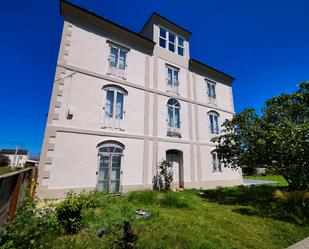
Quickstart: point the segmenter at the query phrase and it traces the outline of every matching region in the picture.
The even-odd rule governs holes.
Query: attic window
[[[165,48],[174,53],[176,53],[182,56],[184,56],[184,39],[173,33],[169,31],[162,27],[160,27],[159,44],[160,47]]]

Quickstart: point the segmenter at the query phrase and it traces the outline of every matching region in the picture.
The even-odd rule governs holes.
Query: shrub
[[[67,193],[67,198],[56,206],[56,212],[57,218],[64,228],[66,233],[71,234],[77,233],[83,226],[82,217],[82,211],[87,208],[94,207],[96,206],[95,195],[91,194],[85,194],[85,192],[78,194],[72,192]]]
[[[59,223],[56,216],[51,207],[46,207],[42,209],[36,208],[36,201],[28,199],[26,199],[20,206],[17,211],[15,218],[10,224],[6,224],[0,233],[0,248],[18,248],[22,249],[35,248],[46,248],[50,246],[55,238],[63,233],[63,228]]]
[[[309,192],[303,191],[294,191],[290,192],[277,190],[273,193],[273,198],[275,202],[275,206],[277,210],[279,210],[288,216],[292,216],[292,218],[297,220],[300,223],[309,222]]]

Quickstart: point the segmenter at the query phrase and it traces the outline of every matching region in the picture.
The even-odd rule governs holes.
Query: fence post
[[[34,167],[29,174],[28,183],[28,197],[32,199],[34,195],[36,186],[37,176],[37,169],[38,168]]]
[[[16,182],[11,198],[11,200],[8,213],[8,222],[10,223],[14,219],[18,203],[19,196],[21,188],[21,187],[23,180],[24,172],[18,174],[17,182]]]

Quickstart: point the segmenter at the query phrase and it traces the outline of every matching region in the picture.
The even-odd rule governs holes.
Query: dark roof
[[[60,0],[60,13],[62,16],[66,16],[64,8],[66,7],[70,7],[72,9],[78,10],[84,12],[84,13],[92,16],[98,19],[97,21],[101,21],[106,22],[112,25],[116,28],[120,29],[133,35],[147,43],[149,43],[154,46],[155,42],[133,31],[118,24],[113,22],[106,18],[98,15],[92,12],[81,7],[71,3],[68,1],[64,0]]]
[[[189,64],[191,67],[195,68],[199,67],[200,70],[205,70],[205,71],[210,73],[214,73],[225,78],[229,79],[230,81],[231,82],[235,80],[235,78],[223,72],[208,65],[199,61],[194,59],[190,59]]]
[[[187,37],[190,37],[192,35],[191,31],[188,30],[180,26],[166,18],[162,16],[156,12],[154,12],[148,19],[141,30],[140,33],[141,34],[144,30],[148,24],[149,23],[153,20],[157,18],[162,20],[168,23],[176,28],[181,30],[185,33]]]
[[[0,154],[15,154],[16,150],[17,149],[1,149],[0,152]],[[28,150],[18,150],[17,153],[19,155],[28,155]]]

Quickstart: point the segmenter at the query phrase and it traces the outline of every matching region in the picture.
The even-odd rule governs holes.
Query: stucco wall
[[[125,145],[124,155],[122,159],[122,168],[121,183],[123,191],[151,187],[157,163],[166,157],[166,150],[174,149],[182,152],[183,167],[185,187],[205,188],[220,185],[240,184],[242,180],[240,173],[223,167],[223,173],[212,173],[211,152],[214,147],[210,140],[212,136],[209,131],[208,111],[215,110],[219,113],[219,123],[222,124],[225,119],[232,117],[234,111],[231,86],[207,74],[206,78],[216,82],[217,102],[215,106],[208,103],[207,88],[205,81],[205,75],[188,72],[189,42],[185,41],[185,56],[180,56],[156,45],[152,55],[144,52],[143,48],[128,42],[123,38],[112,35],[105,30],[98,31],[78,22],[65,21],[55,78],[57,79],[53,89],[48,122],[43,143],[39,174],[39,185],[38,190],[40,197],[62,197],[67,190],[72,189],[76,190],[96,188],[98,165],[98,150],[96,146],[100,143],[107,140],[117,140]],[[104,110],[105,103],[103,87],[108,84],[119,85],[129,93],[125,97],[125,108],[124,131],[103,128]],[[108,75],[108,67],[109,45],[111,41],[129,49],[127,56],[126,79],[121,79],[116,76]],[[169,98],[176,98],[181,106],[181,138],[175,138],[167,137],[167,102]],[[166,63],[179,68],[179,95],[173,94],[166,91]],[[157,41],[158,33],[158,26],[154,25],[154,40]],[[66,118],[69,110],[72,115],[71,119]],[[57,81],[60,77],[65,79]]]

